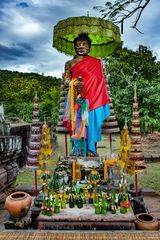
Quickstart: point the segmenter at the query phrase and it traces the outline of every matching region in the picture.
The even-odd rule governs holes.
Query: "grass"
[[[139,173],[138,178],[139,188],[151,188],[160,193],[160,162],[155,162],[157,163],[150,163],[146,164],[147,168],[147,169],[146,173],[140,174]],[[34,185],[34,171],[30,170],[25,167],[24,167],[20,170],[20,174],[17,176],[15,185]],[[64,135],[60,134],[58,134],[58,146],[54,154],[53,158],[53,162],[51,166],[49,167],[52,171],[54,168],[54,166],[57,159],[58,154],[61,154],[63,157],[65,154],[64,139]],[[109,138],[106,134],[102,139],[102,142],[98,143],[98,152],[100,156],[105,156],[109,157],[110,155],[110,147]],[[119,136],[117,135],[113,135],[112,144],[112,150],[115,156],[116,158],[119,145]],[[134,183],[134,176],[131,176],[133,177],[128,176],[128,182],[130,183]],[[41,186],[42,182],[39,175],[38,178],[38,184]],[[69,144],[69,140],[68,138],[68,142]]]
[[[140,174],[138,174],[138,183],[140,188],[151,188],[155,190],[155,191],[160,193],[160,162],[155,162],[157,163],[150,163],[146,164],[147,169],[146,173]],[[134,176],[128,176],[128,182],[133,183],[134,183],[135,179]]]
[[[21,170],[20,168],[20,172],[16,179],[15,186],[18,185],[32,185],[30,186],[34,185],[35,181],[35,172],[34,168],[33,171],[31,168],[27,168],[25,165]],[[57,157],[57,154],[54,154],[52,160],[53,158],[53,160],[52,164],[47,167],[47,169],[51,171],[52,173],[53,171]],[[37,173],[37,181],[38,185],[42,185],[41,175],[38,175]]]
[[[15,186],[18,185],[32,185],[30,186],[34,185],[34,171],[29,171],[27,168],[23,168],[23,170],[20,170],[20,172],[16,179]],[[41,184],[41,180],[39,175],[38,178],[38,184]]]

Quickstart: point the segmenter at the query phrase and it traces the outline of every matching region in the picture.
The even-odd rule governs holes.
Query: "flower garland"
[[[44,123],[42,127],[42,132],[41,143],[40,154],[38,160],[39,161],[40,169],[38,170],[38,174],[40,174],[46,171],[46,165],[47,165],[51,164],[52,160],[51,162],[51,157],[53,153],[52,148],[50,132],[50,129],[46,123]]]
[[[74,131],[75,129],[75,86],[74,86],[76,79],[72,79],[71,83],[70,84],[70,92],[71,106],[71,130]]]
[[[130,154],[131,142],[129,137],[129,133],[128,128],[125,124],[123,131],[122,129],[121,134],[120,145],[118,153],[118,159],[119,171],[121,170],[126,172],[126,169],[128,165],[129,155]]]

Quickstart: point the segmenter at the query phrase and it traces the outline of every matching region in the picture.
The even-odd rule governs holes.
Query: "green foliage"
[[[125,48],[120,50],[114,54],[113,58],[108,58],[107,71],[109,74],[109,84],[111,92],[111,95],[117,119],[121,128],[124,126],[124,121],[126,117],[129,121],[129,127],[131,127],[132,111],[134,86],[136,82],[137,89],[137,93],[139,108],[139,115],[141,130],[143,132],[151,132],[156,130],[160,132],[160,98],[159,94],[160,90],[160,63],[155,61],[157,59],[153,56],[151,51],[147,47],[139,46],[139,49],[136,51],[129,50]]]
[[[137,51],[128,50],[127,48],[120,48],[112,57],[105,59],[107,71],[110,77],[108,77],[112,100],[119,125],[122,130],[125,120],[127,117],[129,127],[131,127],[134,86],[136,82],[139,108],[139,115],[141,131],[144,132],[160,131],[160,62],[157,61],[151,50],[144,46],[139,46]],[[59,112],[60,80],[50,76],[46,77],[45,76],[33,73],[23,73],[0,70],[0,82],[1,86],[0,91],[0,103],[4,103],[5,109],[5,113],[9,116],[17,116],[27,122],[31,122],[33,117],[33,101],[36,90],[38,92],[39,102],[39,115],[40,121],[44,121],[44,115],[48,122],[52,121],[56,126]]]
[[[17,102],[15,111],[16,115],[17,116],[21,119],[22,119],[26,122],[31,122],[33,117],[33,102],[31,103],[23,102],[25,103],[18,103]]]
[[[0,70],[0,81],[1,85],[0,92],[0,103],[3,103],[5,108],[5,114],[9,117],[16,116],[23,120],[27,122],[31,122],[33,117],[33,102],[36,91],[37,91],[39,100],[39,115],[40,121],[43,121],[45,116],[47,120],[52,121],[56,125],[58,117],[59,94],[60,82],[61,80],[54,77],[47,76],[47,77],[39,74],[31,73],[25,73],[15,72],[4,70]]]

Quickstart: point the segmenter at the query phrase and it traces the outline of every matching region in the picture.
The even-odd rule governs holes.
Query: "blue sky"
[[[91,16],[101,17],[100,12],[93,10],[93,6],[104,6],[106,1],[100,0],[26,0],[22,1],[18,0],[0,0],[0,69],[4,69],[16,71],[43,73],[46,75],[61,77],[64,70],[64,63],[71,58],[53,48],[52,46],[53,34],[53,27],[61,20],[70,17],[81,16],[87,15],[87,10]],[[160,61],[160,12],[159,10],[160,4],[159,0],[151,0],[151,1],[144,11],[138,25],[139,30],[145,34],[140,34],[135,30],[131,29],[129,25],[132,25],[133,19],[130,19],[124,26],[124,34],[121,36],[125,46],[130,49],[136,50],[140,43],[150,48]]]

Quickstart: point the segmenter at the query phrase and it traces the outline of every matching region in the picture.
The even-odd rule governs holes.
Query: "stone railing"
[[[19,170],[19,169],[18,165],[16,161],[17,155],[21,152],[21,148],[22,138],[19,136],[0,136],[0,202],[4,200],[9,193],[11,185],[15,182],[17,174],[18,174]]]

